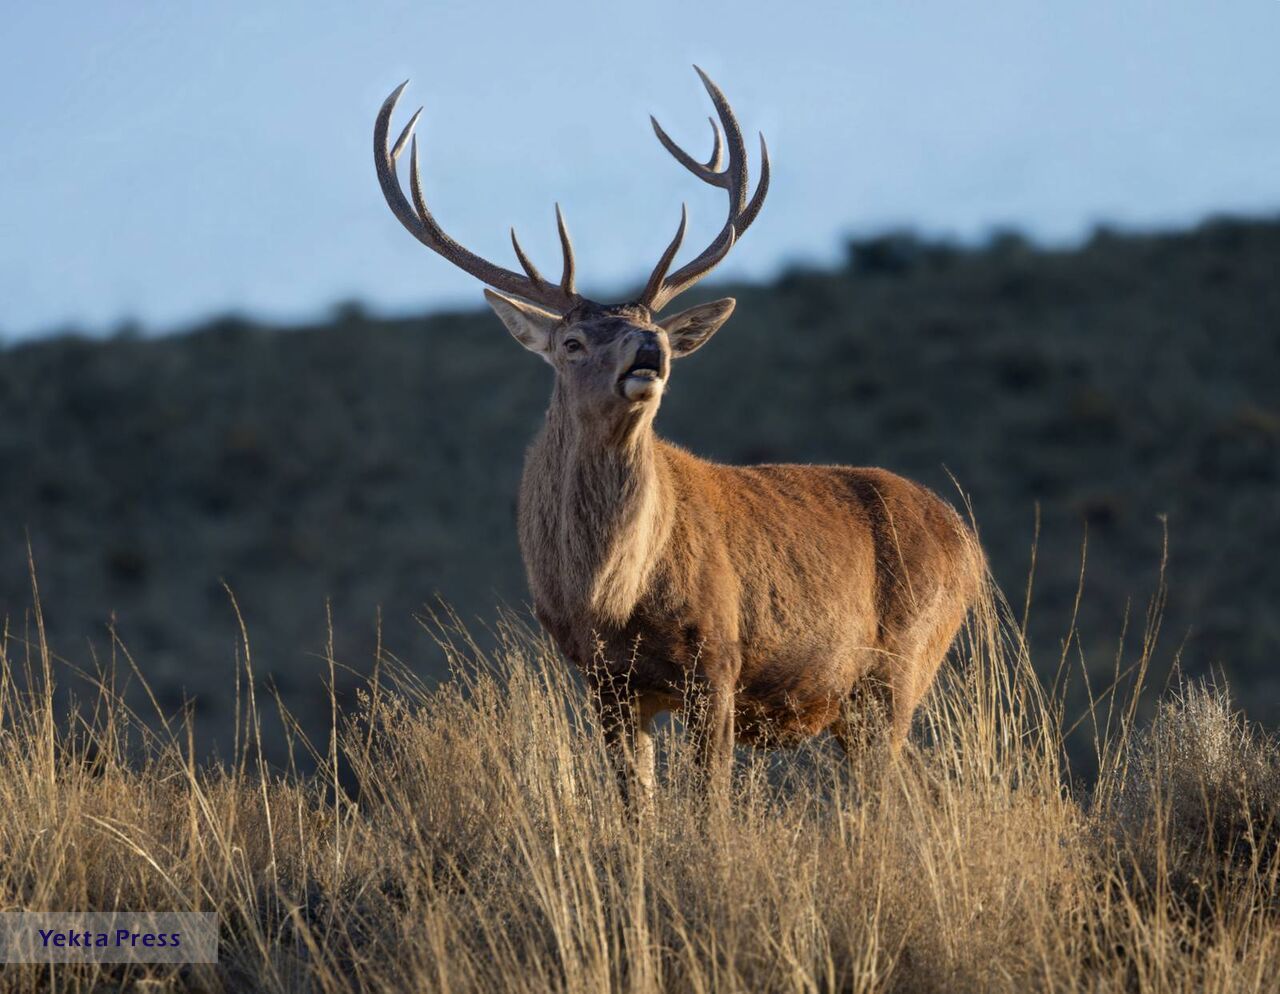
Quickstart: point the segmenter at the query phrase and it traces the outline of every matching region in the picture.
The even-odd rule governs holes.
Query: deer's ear
[[[513,337],[527,349],[550,361],[551,333],[561,320],[559,316],[529,304],[515,300],[486,288],[484,294],[491,307]]]
[[[698,305],[657,322],[668,334],[674,359],[685,356],[697,350],[720,328],[733,312],[736,302],[733,298],[724,298]]]

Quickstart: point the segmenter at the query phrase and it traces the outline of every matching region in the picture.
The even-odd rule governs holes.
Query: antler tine
[[[722,145],[720,128],[711,120],[716,142],[712,157],[706,164],[700,163],[672,141],[655,119],[651,117],[655,133],[662,145],[687,169],[705,182],[726,190],[729,196],[729,214],[724,226],[709,246],[693,260],[668,277],[666,271],[684,233],[683,220],[678,237],[668,249],[646,285],[637,302],[656,312],[712,270],[728,253],[736,241],[755,219],[763,205],[770,181],[770,163],[764,137],[760,136],[761,158],[761,175],[754,194],[748,200],[749,180],[748,163],[742,131],[724,93],[699,67],[694,66],[714,105],[724,136]],[[723,148],[727,144],[729,163],[720,170]]]
[[[518,240],[514,226],[510,233],[513,248],[519,262],[533,284],[540,288],[545,286],[545,280],[535,266],[524,252]]]
[[[641,301],[646,301],[657,297],[672,261],[681,246],[686,231],[688,216],[687,205],[682,204],[681,220],[675,235],[663,253],[655,267],[640,297]]]
[[[707,168],[716,171],[720,170],[723,164],[723,141],[720,129],[712,117],[707,118],[713,132],[713,151],[706,165]]]
[[[575,285],[575,262],[572,244],[559,204],[556,203],[555,208],[557,227],[562,249],[562,277],[560,286],[563,293],[569,296],[576,296]]]
[[[695,65],[694,67],[712,100],[724,131],[729,153],[729,163],[722,173],[723,181],[719,184],[729,190],[735,211],[741,212],[746,202],[746,183],[748,166],[745,145],[741,129],[724,94],[702,69]]]
[[[650,119],[656,135],[667,151],[691,172],[708,183],[718,186],[725,186],[724,174],[719,172],[723,159],[723,144],[720,130],[713,118],[708,118],[713,132],[713,152],[705,164],[697,161],[669,137],[653,115]]]
[[[389,95],[380,109],[375,122],[374,141],[375,164],[381,189],[393,214],[414,237],[462,270],[495,288],[543,305],[561,313],[567,312],[581,301],[574,288],[572,253],[561,221],[561,239],[566,255],[566,274],[559,287],[547,284],[523,252],[512,231],[513,245],[519,260],[528,275],[524,276],[496,265],[471,252],[450,237],[434,219],[423,197],[416,139],[414,129],[422,111],[414,115],[393,145],[389,141],[389,127],[400,97],[408,83],[407,79]],[[396,165],[407,143],[410,149],[410,190],[412,202],[406,197],[400,185]]]
[[[771,173],[771,168],[768,150],[763,133],[758,133],[761,159],[761,173],[754,193],[746,208],[741,212],[738,222],[738,228],[741,232],[754,221],[762,207],[769,188]]]
[[[424,108],[420,107],[412,116],[404,128],[391,151],[391,156],[393,160],[398,160],[406,145],[413,136],[417,124],[420,118]]]

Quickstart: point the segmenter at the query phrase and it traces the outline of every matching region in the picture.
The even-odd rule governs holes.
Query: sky
[[[691,211],[684,261],[708,242],[725,218],[725,195],[688,175],[657,143],[647,122],[650,112],[699,159],[709,152],[709,102],[690,65],[700,64],[727,93],[755,152],[754,131],[766,133],[775,171],[765,211],[716,275],[763,278],[793,263],[834,263],[847,238],[900,227],[967,242],[1012,226],[1047,244],[1071,244],[1100,223],[1139,229],[1185,226],[1213,213],[1273,214],[1280,210],[1280,7],[1278,0],[1130,2],[1126,0],[784,3],[420,2],[128,2],[6,3],[0,62],[0,340],[70,329],[100,333],[134,322],[147,331],[174,330],[227,311],[288,323],[318,317],[338,302],[357,299],[388,315],[480,303],[479,286],[412,239],[392,217],[375,182],[371,138],[374,115],[387,92],[410,77],[399,120],[424,104],[419,133],[427,198],[441,224],[468,247],[511,269],[510,225],[545,272],[560,269],[552,204],[561,202],[577,248],[580,290],[610,300],[642,281],[674,231],[682,201]]]

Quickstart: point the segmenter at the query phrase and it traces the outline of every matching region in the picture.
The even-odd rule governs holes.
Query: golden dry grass
[[[336,715],[334,741],[318,746],[319,775],[267,769],[257,749],[259,713],[247,650],[238,663],[245,689],[233,761],[216,767],[196,763],[181,721],[153,736],[113,691],[99,686],[73,725],[57,720],[50,686],[58,666],[36,627],[30,640],[4,639],[0,673],[0,905],[4,910],[211,909],[222,913],[222,960],[216,967],[0,967],[1,990],[505,991],[1268,991],[1280,975],[1280,861],[1276,857],[1280,764],[1274,744],[1246,725],[1214,690],[1186,686],[1143,728],[1127,704],[1097,706],[1100,777],[1090,792],[1070,789],[1062,764],[1064,721],[1054,697],[1041,689],[1011,625],[997,624],[994,607],[975,623],[929,701],[912,747],[893,765],[874,753],[849,761],[824,740],[794,752],[740,752],[728,808],[702,804],[680,735],[664,733],[659,803],[639,821],[623,810],[582,692],[543,640],[508,618],[501,626],[501,649],[484,655],[455,624],[442,626],[455,677],[430,690],[385,660],[353,716]]]

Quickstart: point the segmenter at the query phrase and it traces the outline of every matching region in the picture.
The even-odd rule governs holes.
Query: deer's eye
[[[566,339],[564,343],[564,348],[566,352],[571,354],[580,353],[583,349],[583,343],[576,339]]]

